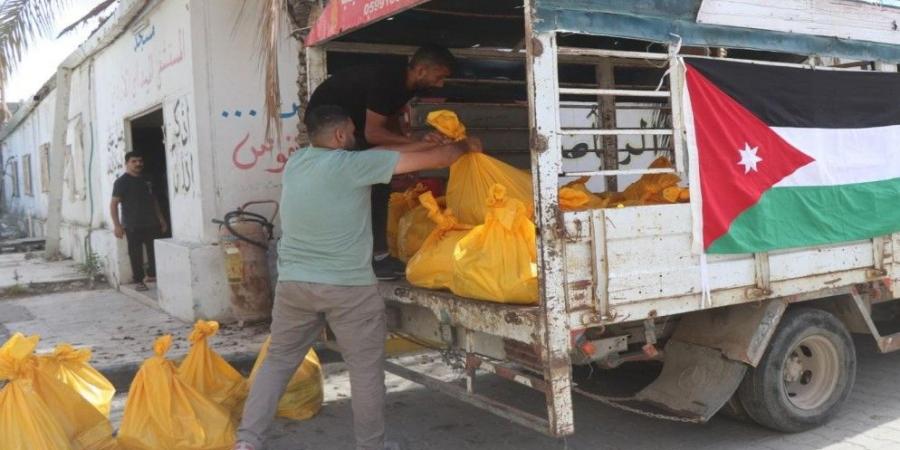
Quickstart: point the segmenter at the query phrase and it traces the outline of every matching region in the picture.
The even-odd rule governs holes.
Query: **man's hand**
[[[114,230],[114,234],[117,239],[122,239],[124,236],[124,228],[120,225],[115,225]]]
[[[442,134],[438,132],[430,132],[425,134],[422,139],[423,141],[435,144],[447,144],[451,142],[451,139]]]
[[[467,149],[466,151],[474,153],[483,153],[483,147],[482,142],[479,138],[475,137],[467,137],[464,142],[467,144]]]

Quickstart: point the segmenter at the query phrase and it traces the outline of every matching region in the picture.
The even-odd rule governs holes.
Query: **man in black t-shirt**
[[[167,225],[156,198],[153,194],[151,182],[141,175],[144,163],[143,157],[133,152],[125,154],[126,172],[114,182],[110,211],[115,236],[119,239],[127,237],[129,258],[137,290],[143,291],[148,289],[145,282],[155,281],[155,271],[154,240],[167,230]],[[145,246],[149,263],[145,278],[144,263],[144,250]],[[119,204],[121,204],[121,222],[119,215]]]
[[[391,147],[420,141],[401,134],[399,117],[406,104],[418,93],[428,89],[442,87],[445,79],[450,75],[455,64],[455,58],[446,48],[428,44],[418,49],[407,66],[365,66],[349,68],[330,76],[314,91],[306,108],[307,113],[320,106],[329,105],[339,106],[350,116],[355,126],[357,150],[365,150],[375,147]],[[396,279],[406,271],[403,263],[387,255],[388,246],[386,236],[387,211],[390,188],[388,184],[372,185],[372,211],[374,250],[375,257],[373,264],[377,278],[383,280]],[[422,140],[439,143],[445,139],[438,133],[428,133]]]

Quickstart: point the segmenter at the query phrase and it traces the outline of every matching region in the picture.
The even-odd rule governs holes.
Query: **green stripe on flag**
[[[731,224],[727,233],[713,242],[706,253],[724,254],[761,252],[770,250],[828,244],[858,240],[892,233],[900,230],[900,177],[888,180],[847,185],[773,188],[764,193],[757,204],[740,214]]]

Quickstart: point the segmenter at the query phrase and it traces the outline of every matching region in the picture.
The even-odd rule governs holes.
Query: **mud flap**
[[[677,416],[704,422],[709,420],[729,399],[742,381],[748,366],[741,362],[726,359],[719,350],[670,339],[665,348],[665,361],[662,372],[656,380],[635,395],[634,399],[664,410]]]

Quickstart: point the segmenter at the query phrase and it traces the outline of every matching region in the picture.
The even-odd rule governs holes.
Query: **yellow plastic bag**
[[[492,185],[501,184],[506,187],[509,197],[520,200],[526,207],[529,217],[533,212],[532,181],[531,174],[482,153],[466,153],[451,166],[447,190],[447,207],[454,211],[462,223],[476,225],[483,223],[485,219],[485,209],[484,200],[488,195]],[[466,138],[466,129],[452,110],[437,110],[428,114],[427,123],[443,134],[455,140],[460,140]]]
[[[562,211],[570,211],[586,208],[590,200],[589,196],[585,192],[567,187],[564,187],[559,190],[559,206]]]
[[[423,243],[421,247],[409,261],[406,268],[406,278],[412,285],[433,289],[449,288],[452,280],[453,270],[453,258],[455,246],[468,232],[472,227],[468,225],[460,224],[449,208],[442,212],[437,202],[429,191],[420,196],[421,205],[428,210],[428,217],[436,226]]]
[[[582,177],[564,185],[562,189],[571,189],[575,191],[583,193],[587,198],[587,202],[578,207],[577,209],[590,209],[603,208],[607,207],[612,200],[618,200],[614,197],[622,195],[621,194],[605,193],[593,193],[586,187],[586,183],[589,181],[590,177]],[[564,209],[562,191],[560,197],[560,207]]]
[[[399,227],[399,223],[403,215],[419,205],[418,198],[422,193],[428,191],[427,187],[420,183],[402,193],[391,193],[388,206],[388,214],[386,235],[389,249],[389,254],[395,258],[399,256],[398,243]]]
[[[175,364],[164,357],[173,341],[169,334],[157,339],[153,345],[154,355],[144,362],[132,382],[118,436],[119,444],[126,449],[155,450],[161,449],[210,450],[218,449],[227,450],[234,444],[235,436],[234,426],[228,412],[184,382],[177,376]]]
[[[433,127],[446,136],[456,141],[458,141],[466,138],[466,127],[460,121],[456,113],[449,110],[437,110],[429,113],[427,117],[426,122]]]
[[[306,420],[316,415],[321,408],[324,398],[324,380],[320,362],[314,350],[310,349],[305,358],[289,382],[285,392],[279,402],[277,412],[277,416],[297,420]],[[267,354],[271,339],[270,335],[265,341],[253,366],[249,380],[251,385]]]
[[[248,390],[246,381],[241,374],[216,352],[209,347],[208,338],[215,335],[219,329],[219,322],[198,320],[195,324],[189,338],[192,345],[186,357],[177,368],[177,375],[181,380],[232,414],[233,417],[239,417]]]
[[[486,202],[488,211],[485,223],[474,228],[458,242],[454,251],[453,274],[451,289],[454,293],[461,296],[504,303],[533,304],[538,301],[538,291],[536,265],[536,244],[535,227],[530,219],[522,202],[514,198],[509,198],[504,186],[495,183]]]
[[[661,200],[660,196],[665,189],[671,187],[675,186],[681,181],[679,176],[673,173],[664,173],[660,174],[645,174],[637,181],[628,186],[623,193],[626,202],[640,204],[644,204],[652,202],[654,197],[658,197],[657,201]],[[666,157],[659,157],[648,167],[651,169],[672,168],[673,166]]]
[[[76,349],[71,344],[63,343],[57,346],[52,353],[38,356],[38,363],[41,370],[56,377],[60,381],[70,387],[96,408],[104,417],[109,417],[111,402],[115,394],[115,388],[109,380],[89,364],[92,354],[91,350],[87,348]]]
[[[416,201],[418,205],[407,213],[400,219],[399,226],[399,231],[397,243],[398,249],[398,253],[397,258],[407,263],[419,250],[427,238],[435,228],[435,223],[429,219],[429,209],[419,203],[418,197]],[[441,208],[445,206],[445,198],[438,198],[436,201]]]
[[[533,209],[532,188],[532,179],[530,174],[482,153],[467,153],[462,156],[451,166],[447,190],[447,207],[454,211],[461,222],[472,225],[484,224],[487,209],[483,200],[489,196],[491,188],[494,184],[501,184],[506,188],[507,198],[519,200],[525,207],[526,215],[530,217]]]
[[[0,349],[0,380],[9,381],[0,391],[0,448],[7,450],[31,450],[35,449],[66,450],[74,448],[65,432],[48,405],[37,394],[33,388],[33,380],[38,367],[32,355],[39,339],[36,335],[28,338],[17,332]]]

